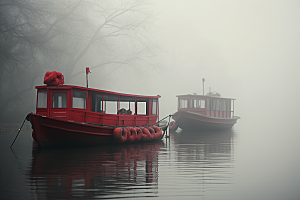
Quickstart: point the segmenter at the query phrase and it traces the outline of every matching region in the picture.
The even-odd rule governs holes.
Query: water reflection
[[[188,155],[188,157],[184,159],[199,159],[206,158],[210,159],[216,155],[226,158],[231,159],[234,141],[234,132],[231,130],[227,130],[225,131],[218,131],[196,132],[192,132],[184,131],[177,133],[178,132],[173,132],[174,143],[181,149],[185,149],[187,152],[178,151],[181,154]],[[186,146],[188,148],[182,148]]]
[[[213,196],[222,200],[222,197],[217,195],[226,191],[232,191],[232,186],[234,182],[234,132],[230,130],[229,131],[207,132],[190,132],[184,131],[171,133],[171,142],[170,149],[173,154],[173,162],[177,170],[175,170],[173,176],[177,177],[178,187],[178,195],[182,194],[182,191],[189,191],[189,195],[196,196]]]
[[[125,146],[115,146],[84,148],[56,149],[43,149],[33,148],[32,155],[32,168],[30,174],[31,186],[33,186],[38,199],[51,199],[98,198],[115,198],[151,196],[156,196],[158,188],[158,153],[164,143],[158,142],[149,144],[136,144]]]

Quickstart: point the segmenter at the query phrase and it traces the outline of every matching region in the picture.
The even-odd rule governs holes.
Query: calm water
[[[32,140],[29,122],[21,132],[14,145],[12,150],[9,148],[18,131],[5,131],[0,134],[1,176],[0,189],[1,199],[118,199],[122,198],[153,199],[251,199],[293,200],[300,199],[300,144],[299,129],[283,126],[259,125],[255,127],[246,125],[241,120],[231,131],[203,133],[178,131],[170,134],[170,139],[150,144],[138,144],[121,146],[57,149],[38,149]]]

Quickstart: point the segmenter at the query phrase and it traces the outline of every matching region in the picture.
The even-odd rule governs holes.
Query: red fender
[[[114,140],[115,138],[116,142],[120,143],[124,143],[127,139],[127,129],[126,129],[123,127],[117,127],[119,128],[115,128],[113,132]]]
[[[137,134],[137,130],[136,132],[135,128],[131,127],[128,127],[127,130],[128,131],[127,134],[128,132],[127,137],[127,142],[135,142],[136,140]]]
[[[137,142],[142,140],[143,136],[143,131],[138,127],[133,128],[135,129],[137,133],[136,140]]]
[[[143,130],[143,136],[142,141],[147,141],[151,140],[151,134],[147,128],[143,128],[142,132]]]
[[[178,125],[175,121],[171,121],[169,125],[169,130],[173,132],[174,132],[178,129]]]
[[[161,138],[162,136],[162,130],[158,127],[157,126],[153,126],[153,128],[156,134],[156,138],[155,139],[157,140]]]
[[[152,127],[148,127],[149,133],[150,131],[151,136],[150,140],[155,140],[156,136],[154,129]]]

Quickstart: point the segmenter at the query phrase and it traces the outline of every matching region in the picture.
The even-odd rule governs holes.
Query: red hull
[[[173,118],[181,129],[194,130],[219,130],[230,129],[236,122],[239,117],[229,118],[223,118],[211,117],[188,111],[182,111],[180,110],[173,115]]]
[[[117,143],[114,138],[113,133],[115,126],[93,125],[89,124],[56,119],[47,117],[31,113],[27,115],[27,120],[31,122],[33,130],[33,136],[35,140],[39,143],[40,147],[65,146],[75,146],[98,145],[103,145],[108,144]],[[160,140],[162,138],[156,140]]]

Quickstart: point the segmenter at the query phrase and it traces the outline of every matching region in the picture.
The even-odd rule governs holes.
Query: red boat
[[[88,145],[101,145],[115,143],[127,143],[153,141],[161,139],[167,127],[166,123],[159,123],[159,95],[155,96],[148,96],[120,93],[109,91],[71,85],[63,85],[63,81],[55,80],[49,81],[49,74],[47,71],[44,81],[47,85],[40,86],[36,86],[37,91],[36,114],[30,112],[25,119],[31,122],[33,130],[32,135],[33,139],[37,141],[41,147],[77,145],[75,146]]]
[[[207,95],[190,95],[192,94],[184,95],[178,95],[178,111],[171,117],[176,121],[171,123],[170,124],[170,130],[176,130],[178,125],[181,129],[200,130],[217,130],[230,129],[237,121],[240,117],[234,115],[234,99],[230,98],[223,98],[217,93],[213,93],[211,92]]]

